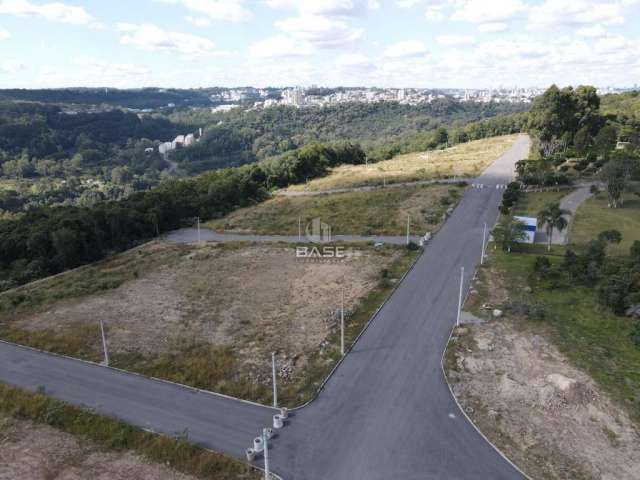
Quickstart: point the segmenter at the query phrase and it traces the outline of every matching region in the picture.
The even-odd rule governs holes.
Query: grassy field
[[[631,415],[636,421],[640,421],[640,350],[634,346],[629,336],[634,323],[627,318],[616,316],[599,304],[594,290],[585,286],[557,289],[547,289],[533,284],[531,294],[524,292],[521,286],[529,284],[535,256],[514,253],[510,254],[497,251],[492,254],[491,261],[496,267],[503,280],[503,285],[519,287],[510,289],[511,301],[540,305],[544,311],[544,318],[536,320],[523,318],[522,321],[538,323],[538,330],[546,331],[554,343],[579,368],[584,370],[617,401],[626,407]],[[550,256],[552,262],[562,261],[560,257]]]
[[[443,220],[443,216],[447,209],[456,205],[462,193],[462,187],[451,185],[434,185],[402,188],[379,189],[363,192],[353,192],[324,195],[289,197],[279,196],[253,207],[238,210],[223,218],[207,223],[206,226],[220,232],[226,231],[247,233],[296,235],[298,231],[298,219],[301,219],[304,227],[316,217],[331,226],[333,234],[369,234],[404,235],[406,231],[407,214],[411,216],[411,229],[414,234],[422,235],[426,232],[436,230]]]
[[[336,314],[338,293],[344,288],[347,314],[347,342],[353,340],[370,315],[390,292],[393,285],[418,255],[404,248],[388,246],[375,249],[371,245],[357,244],[345,246],[348,255],[337,263],[306,262],[295,258],[293,245],[255,245],[239,242],[197,246],[153,244],[31,286],[0,295],[0,337],[14,342],[94,361],[102,361],[99,320],[104,322],[113,366],[243,398],[264,402],[270,402],[270,352],[277,351],[281,380],[280,400],[292,407],[310,398],[337,360]]]
[[[538,214],[548,203],[559,202],[562,198],[570,193],[567,189],[559,192],[529,192],[522,195],[514,209],[514,215],[533,217],[537,217]]]
[[[618,255],[625,255],[629,253],[629,249],[634,240],[640,240],[640,196],[635,195],[634,191],[640,191],[640,184],[632,185],[632,190],[624,195],[624,206],[614,209],[607,207],[607,197],[605,193],[601,193],[585,201],[578,209],[569,230],[569,239],[571,243],[585,243],[595,238],[602,230],[617,229],[622,233],[622,242],[618,245],[612,245],[607,249],[612,253]]]
[[[291,190],[323,190],[368,185],[380,185],[384,183],[394,183],[419,180],[469,176],[476,176],[503,153],[515,142],[517,135],[510,135],[479,140],[457,145],[445,150],[406,154],[397,156],[389,160],[367,165],[346,165],[335,168],[327,177],[315,179],[307,184],[290,187]]]

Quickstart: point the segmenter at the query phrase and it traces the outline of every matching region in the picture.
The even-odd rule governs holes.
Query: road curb
[[[0,343],[10,345],[21,349],[33,351],[46,355],[82,363],[93,366],[108,369],[119,373],[138,377],[153,381],[180,387],[191,391],[195,393],[199,393],[211,395],[234,401],[238,401],[256,407],[265,408],[278,413],[280,410],[269,406],[248,400],[235,397],[217,392],[201,389],[191,386],[156,377],[145,375],[138,372],[130,371],[111,366],[107,366],[93,361],[74,357],[67,355],[43,350],[33,347],[12,342],[0,338]]]
[[[452,338],[456,325],[454,325],[451,329],[447,343],[441,357],[441,369],[445,383],[455,403],[468,422],[485,441],[506,461],[527,480],[533,480],[513,462],[493,443],[487,438],[465,411],[453,391],[448,379],[444,366],[444,359]],[[463,306],[466,302],[471,290],[471,281],[465,296]]]
[[[388,295],[371,316],[351,343],[351,344],[343,356],[342,355],[335,365],[316,390],[312,398],[301,405],[288,409],[291,411],[297,411],[307,406],[317,399],[317,398],[333,375],[346,358],[361,337],[366,331],[382,309],[392,297],[407,276],[413,269],[424,253],[424,249],[421,249],[419,254],[399,280]]]

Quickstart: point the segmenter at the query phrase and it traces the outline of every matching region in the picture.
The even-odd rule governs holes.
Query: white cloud
[[[308,56],[312,54],[312,49],[310,45],[304,42],[298,41],[290,37],[283,35],[276,35],[255,43],[249,46],[248,53],[251,58],[266,58],[289,57],[297,57]]]
[[[507,24],[500,22],[493,22],[489,23],[485,23],[478,25],[478,31],[485,33],[494,33],[501,32],[507,29]]]
[[[409,41],[404,41],[393,44],[386,48],[383,52],[384,57],[392,59],[396,59],[419,56],[426,55],[429,51],[422,42],[414,40],[407,40]]]
[[[436,38],[437,43],[444,46],[462,46],[471,45],[475,43],[475,39],[471,36],[461,35],[441,35]]]
[[[528,7],[519,0],[492,0],[488,2],[485,0],[467,0],[455,11],[451,17],[452,20],[465,21],[473,23],[488,23],[506,21],[526,11]]]
[[[120,38],[120,42],[125,45],[129,45],[142,50],[155,51],[159,51],[169,53],[176,53],[188,58],[225,55],[226,53],[218,50],[213,42],[206,38],[194,35],[177,32],[166,31],[152,24],[144,24],[138,25],[122,23],[117,25],[117,29],[124,33]]]
[[[338,58],[336,63],[340,66],[349,67],[353,67],[370,66],[372,63],[370,59],[366,55],[358,53],[352,53],[348,54],[343,54]]]
[[[309,42],[313,45],[322,48],[338,48],[345,47],[355,42],[361,38],[363,34],[363,29],[350,27],[346,22],[319,15],[304,15],[275,22],[276,27],[289,36],[298,39]]]
[[[34,16],[41,17],[49,21],[68,24],[88,24],[93,22],[93,17],[82,7],[68,5],[58,2],[48,3],[37,5],[32,3],[27,0],[0,0],[0,14],[8,14],[20,16]]]
[[[180,4],[190,11],[204,15],[213,20],[240,22],[250,19],[252,15],[248,9],[244,7],[244,0],[155,0],[163,3]]]
[[[134,76],[138,77],[148,75],[152,72],[149,69],[135,65],[126,63],[112,63],[91,57],[86,56],[82,56],[71,59],[73,64],[83,67],[83,71],[87,72],[88,70],[89,75],[98,77],[127,76],[129,77]]]
[[[311,15],[340,16],[347,16],[362,15],[368,10],[373,10],[379,8],[380,2],[376,0],[265,0],[266,5],[274,9],[292,9],[297,10],[300,14]]]
[[[544,44],[536,39],[530,38],[509,39],[501,38],[496,40],[480,44],[477,50],[482,56],[497,58],[513,58],[528,59],[542,57],[549,53],[548,47]]]
[[[421,3],[423,1],[421,0],[396,0],[396,5],[400,8],[411,8]]]
[[[436,2],[432,2],[427,8],[425,12],[425,17],[428,21],[433,23],[442,21],[445,17],[444,10],[447,6],[446,2],[442,1],[438,1]]]
[[[589,38],[597,38],[606,36],[607,30],[601,25],[590,26],[581,28],[577,30],[577,34],[582,37]]]
[[[10,74],[25,70],[28,68],[24,63],[18,61],[8,60],[0,63],[0,73],[6,74]]]
[[[0,40],[3,40],[8,38],[11,36],[10,33],[6,30],[0,28]]]
[[[553,27],[561,25],[590,25],[596,23],[604,25],[610,25],[619,24],[624,22],[623,8],[621,4],[617,3],[601,3],[590,0],[547,0],[540,5],[532,7],[529,17],[529,24],[530,28],[544,28]]]
[[[187,22],[197,27],[204,28],[211,26],[211,22],[208,18],[204,17],[203,17],[186,16],[185,19]]]

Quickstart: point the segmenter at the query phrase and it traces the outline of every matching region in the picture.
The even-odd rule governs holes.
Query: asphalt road
[[[524,477],[484,440],[458,409],[445,382],[441,369],[441,357],[456,317],[460,267],[465,266],[465,291],[480,257],[483,224],[494,225],[502,191],[491,186],[509,182],[515,162],[527,155],[529,140],[523,136],[478,179],[486,188],[467,190],[456,210],[427,248],[423,255],[373,321],[314,402],[296,412],[272,444],[271,459],[273,469],[285,479],[380,480],[396,479],[447,480],[515,480]],[[190,439],[213,449],[243,458],[245,449],[261,428],[269,424],[273,409],[214,395],[97,366],[0,343],[0,379],[4,382],[34,390],[40,387],[53,396],[112,415],[139,426],[170,434],[188,429]]]
[[[45,393],[70,403],[90,408],[100,413],[117,417],[127,422],[149,430],[170,435],[183,432],[187,428],[190,441],[236,457],[244,458],[244,451],[261,429],[272,421],[273,409],[230,398],[132,374],[72,359],[45,354],[26,348],[0,342],[0,378],[2,382],[34,391],[44,388]]]
[[[231,241],[266,242],[312,243],[304,234],[300,237],[296,235],[264,235],[246,234],[220,233],[201,227],[200,236],[201,241],[216,241],[220,242]],[[381,242],[398,245],[402,245],[406,244],[406,236],[396,236],[382,235],[374,236],[352,235],[332,235],[331,237],[333,242]],[[165,238],[167,242],[176,243],[194,243],[198,241],[198,233],[196,228],[184,228],[168,233]],[[412,235],[409,239],[417,243],[421,240],[419,236]]]
[[[590,190],[593,184],[587,184],[579,187],[564,197],[560,201],[560,208],[569,211],[571,215],[563,215],[569,224],[572,222],[576,212],[581,204],[593,195]],[[552,235],[552,244],[566,244],[568,240],[569,225],[564,230],[560,231],[554,228]],[[547,235],[544,227],[539,228],[535,238],[536,243],[547,243]]]
[[[348,480],[352,479],[515,480],[524,477],[485,441],[459,410],[445,382],[441,369],[441,358],[456,318],[461,267],[466,268],[465,292],[481,254],[483,226],[485,222],[491,227],[495,223],[503,190],[494,187],[509,182],[515,161],[526,157],[530,140],[523,136],[477,180],[486,186],[482,189],[468,189],[454,213],[429,245],[424,254],[377,316],[315,401],[299,412],[274,445],[272,460],[275,470],[286,478]]]

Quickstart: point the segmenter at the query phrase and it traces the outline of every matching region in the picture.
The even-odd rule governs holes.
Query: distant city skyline
[[[0,0],[0,88],[118,87],[133,88],[150,86],[183,88],[253,86],[259,87],[322,86],[420,88],[543,88],[554,82],[559,85],[593,84],[599,87],[632,87],[640,76],[640,32],[634,26],[640,19],[640,0],[490,0],[137,0],[133,1],[65,0]]]

